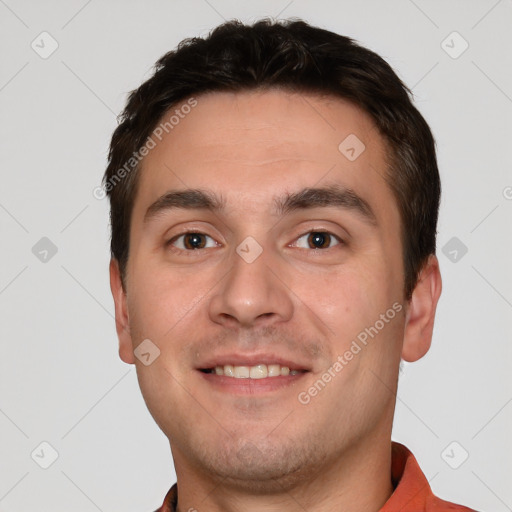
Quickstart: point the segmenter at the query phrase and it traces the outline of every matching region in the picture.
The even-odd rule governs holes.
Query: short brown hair
[[[131,93],[111,141],[108,165],[102,183],[111,201],[111,254],[119,263],[123,283],[129,254],[130,219],[136,194],[140,159],[139,151],[164,115],[179,102],[206,92],[219,91],[239,92],[256,89],[279,88],[292,92],[327,94],[349,100],[369,114],[388,145],[388,169],[385,177],[396,199],[401,218],[401,234],[404,268],[404,294],[409,300],[422,267],[436,248],[436,230],[441,189],[433,136],[427,123],[411,101],[412,94],[384,59],[358,44],[353,39],[312,26],[301,20],[274,21],[265,18],[249,26],[235,20],[227,22],[214,29],[207,37],[186,39],[157,61],[153,76]]]

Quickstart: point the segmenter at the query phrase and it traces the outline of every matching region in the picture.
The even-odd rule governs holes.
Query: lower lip
[[[228,377],[211,373],[206,373],[199,371],[201,375],[207,382],[223,391],[238,394],[252,394],[263,393],[281,390],[297,382],[305,376],[308,372],[303,372],[293,375],[272,377],[268,377],[260,379],[240,378]]]

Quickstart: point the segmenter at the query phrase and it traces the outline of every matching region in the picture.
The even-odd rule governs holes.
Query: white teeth
[[[254,366],[250,368],[250,378],[253,379],[258,379],[265,378],[268,376],[268,372],[267,367],[266,365],[260,364],[261,365]]]
[[[234,377],[237,378],[249,378],[250,376],[250,368],[246,366],[234,366]]]
[[[238,366],[232,365],[216,366],[213,372],[217,375],[223,375],[228,377],[249,379],[261,379],[269,377],[286,376],[290,375],[292,376],[301,373],[299,370],[294,370],[290,371],[289,367],[278,365],[280,364],[272,364],[268,365],[264,364],[260,364],[253,366]]]
[[[268,370],[268,376],[271,377],[280,376],[281,374],[281,366],[278,364],[272,364],[267,366]]]

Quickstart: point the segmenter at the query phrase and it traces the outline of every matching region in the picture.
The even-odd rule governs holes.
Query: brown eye
[[[172,245],[178,249],[190,251],[194,250],[207,248],[212,247],[216,245],[215,241],[210,237],[202,233],[194,232],[188,232],[175,237],[168,242],[169,245]],[[208,241],[209,238],[211,242]]]
[[[184,236],[184,244],[185,248],[190,249],[199,249],[203,248],[206,244],[204,235],[199,233],[189,233]]]
[[[315,249],[319,249],[328,248],[330,244],[331,240],[331,234],[324,232],[311,232],[309,235],[307,240],[310,247]]]
[[[305,234],[298,238],[294,245],[295,246],[305,249],[328,249],[336,245],[339,245],[343,241],[338,237],[332,233],[321,231],[312,231]]]

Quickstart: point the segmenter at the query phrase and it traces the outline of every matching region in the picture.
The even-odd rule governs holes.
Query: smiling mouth
[[[227,364],[222,366],[216,366],[212,368],[201,369],[200,371],[207,374],[214,374],[220,376],[230,377],[236,379],[261,379],[277,377],[295,376],[305,372],[308,370],[290,370],[289,367],[278,364],[259,364],[251,366],[245,366],[231,365]]]

